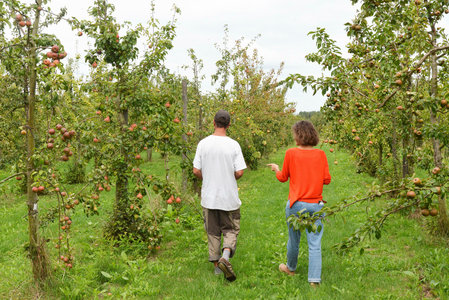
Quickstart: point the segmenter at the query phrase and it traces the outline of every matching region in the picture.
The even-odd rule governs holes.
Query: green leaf
[[[122,250],[121,255],[121,256],[124,261],[128,261],[128,258],[124,250],[123,252]]]
[[[112,277],[113,276],[108,273],[103,271],[101,271],[101,274],[106,278],[111,279]]]
[[[381,237],[381,232],[382,231],[378,230],[375,232],[375,235],[376,239],[380,239]]]
[[[415,277],[415,274],[413,272],[409,271],[403,271],[403,274],[410,277]]]

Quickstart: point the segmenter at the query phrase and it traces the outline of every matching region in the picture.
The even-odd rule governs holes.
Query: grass
[[[30,265],[23,247],[28,240],[25,199],[21,196],[13,196],[10,188],[6,188],[4,195],[0,197],[0,274],[0,298],[25,299],[95,299],[99,298],[160,299],[389,299],[417,299],[425,297],[436,297],[449,300],[449,250],[446,242],[428,236],[420,220],[412,219],[405,215],[397,214],[388,223],[381,239],[364,243],[366,250],[364,255],[359,255],[357,249],[345,255],[336,254],[332,246],[357,229],[371,210],[365,205],[361,205],[326,220],[322,247],[323,255],[322,285],[317,289],[312,289],[307,282],[307,247],[305,238],[301,242],[299,264],[296,276],[290,277],[278,272],[278,265],[286,259],[287,228],[285,222],[284,209],[288,193],[288,183],[279,183],[269,169],[263,167],[255,171],[246,171],[239,183],[242,206],[241,231],[239,235],[236,256],[231,260],[238,279],[230,284],[220,276],[214,276],[212,266],[208,261],[207,240],[198,210],[200,201],[195,198],[180,214],[181,224],[174,224],[174,216],[167,217],[163,225],[165,237],[160,251],[155,256],[141,257],[130,247],[112,247],[101,239],[101,229],[112,207],[113,191],[106,195],[99,216],[87,217],[79,210],[74,216],[73,242],[76,260],[74,269],[68,272],[61,270],[56,263],[52,280],[40,292],[33,286]],[[374,179],[366,175],[356,173],[349,156],[339,151],[328,154],[332,183],[324,189],[324,198],[331,204],[364,192]],[[156,155],[153,163],[148,163],[143,167],[155,173],[164,174],[164,162]],[[56,224],[50,224],[42,233],[52,237],[51,246],[56,236]],[[279,151],[268,161],[282,164],[284,151]],[[40,202],[41,210],[53,204],[51,198],[43,197]],[[56,250],[49,247],[53,262],[57,256]],[[369,203],[370,207],[374,208],[383,203]],[[6,177],[6,172],[2,172],[0,178]]]

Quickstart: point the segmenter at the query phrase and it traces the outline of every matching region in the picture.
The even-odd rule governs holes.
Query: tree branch
[[[435,48],[432,49],[421,58],[415,66],[415,69],[416,69],[424,63],[424,62],[428,57],[436,52],[449,49],[449,45],[444,46]],[[410,76],[415,70],[409,70],[411,71],[407,72],[407,75]]]
[[[2,184],[7,181],[15,177],[20,175],[24,175],[25,173],[23,172],[19,172],[21,173],[17,173],[10,176],[0,181],[0,184]]]
[[[444,46],[435,48],[432,49],[421,58],[415,66],[414,64],[414,68],[410,70],[406,73],[406,77],[409,78],[425,61],[428,57],[436,52],[449,49],[449,45]],[[384,106],[399,90],[401,88],[398,88],[386,97],[382,104],[377,107],[380,108]]]
[[[366,98],[368,98],[368,96],[364,94],[364,93],[360,91],[349,83],[350,82],[342,82],[345,84],[349,86],[349,87],[360,95]]]
[[[0,52],[1,52],[6,49],[9,48],[11,48],[17,46],[24,46],[20,44],[14,44],[12,45],[5,46],[1,48],[0,47]]]
[[[389,95],[388,95],[382,103],[382,104],[377,107],[380,108],[384,106],[388,100],[392,98],[399,90],[399,88],[398,88],[394,91]]]

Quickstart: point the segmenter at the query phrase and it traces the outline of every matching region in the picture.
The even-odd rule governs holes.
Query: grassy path
[[[55,279],[46,289],[43,299],[129,298],[134,299],[353,299],[418,299],[433,294],[426,289],[431,288],[442,299],[448,299],[449,273],[449,250],[445,247],[429,241],[418,222],[401,215],[396,216],[388,223],[384,236],[379,240],[370,242],[364,255],[360,256],[357,251],[340,257],[331,247],[357,227],[369,211],[366,207],[359,207],[327,220],[324,228],[322,286],[314,291],[307,283],[307,248],[305,239],[301,240],[299,264],[296,276],[290,277],[277,271],[279,263],[285,262],[287,235],[284,210],[288,189],[288,183],[279,183],[269,169],[263,167],[259,170],[247,172],[239,182],[242,214],[241,226],[236,255],[231,261],[237,274],[237,281],[230,283],[213,274],[211,264],[207,262],[207,240],[199,216],[181,216],[181,224],[167,223],[168,230],[159,255],[151,259],[139,258],[129,249],[115,249],[103,244],[99,232],[106,216],[86,218],[80,210],[73,222],[79,224],[74,235],[77,261],[76,267],[69,273],[55,275]],[[21,246],[27,239],[24,201],[0,199],[0,276],[5,279],[0,285],[0,298],[26,299],[34,297],[30,277],[31,271]],[[324,191],[324,198],[331,204],[366,190],[365,186],[374,180],[368,176],[357,174],[347,155],[343,153],[328,153],[332,182]],[[271,157],[272,161],[282,165],[284,150]],[[156,162],[147,168],[159,168]],[[339,165],[332,164],[336,158]]]

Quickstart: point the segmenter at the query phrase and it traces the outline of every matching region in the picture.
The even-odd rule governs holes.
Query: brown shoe
[[[320,286],[320,283],[318,282],[309,282],[310,286],[314,288],[316,288]]]
[[[236,278],[236,276],[234,272],[231,263],[223,257],[219,259],[218,263],[218,267],[223,271],[225,279],[231,282],[235,280]]]
[[[282,263],[282,264],[279,265],[279,271],[283,272],[291,276],[295,275],[295,272],[289,270],[287,266],[286,265]]]

